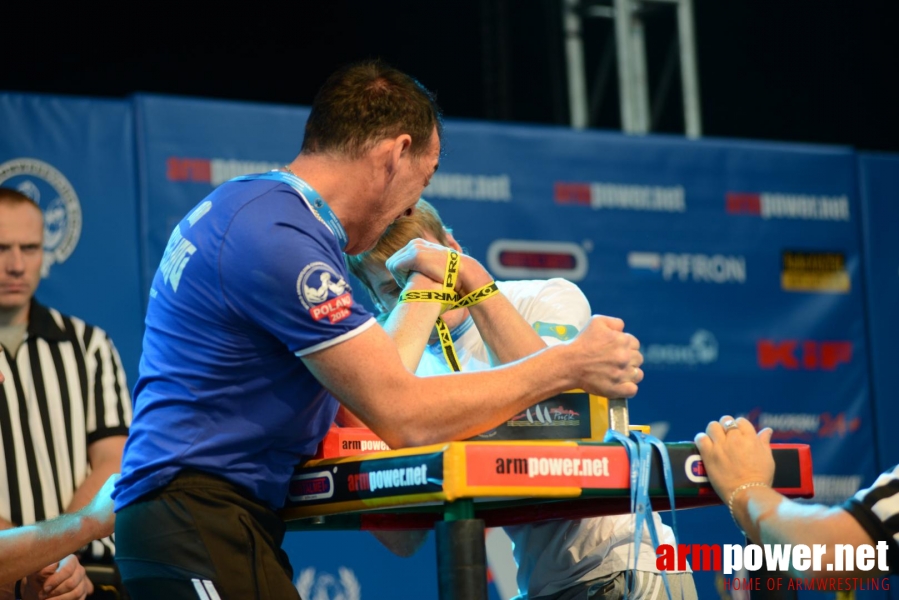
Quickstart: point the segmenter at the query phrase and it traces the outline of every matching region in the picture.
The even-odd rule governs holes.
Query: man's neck
[[[28,323],[30,303],[28,303],[21,307],[11,308],[0,308],[0,327],[7,326],[19,325]]]
[[[319,193],[340,221],[351,243],[359,238],[359,232],[364,230],[367,225],[365,207],[375,200],[372,183],[376,175],[373,171],[369,162],[364,159],[352,160],[321,154],[301,155],[288,165],[292,172],[311,186]]]

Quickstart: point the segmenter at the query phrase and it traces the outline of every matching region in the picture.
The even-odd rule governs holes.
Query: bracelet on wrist
[[[727,506],[731,517],[734,522],[740,530],[745,536],[745,532],[740,525],[733,511],[733,505],[737,495],[741,492],[754,487],[769,487],[767,483],[758,481],[745,483],[739,486],[732,491],[727,502]]]

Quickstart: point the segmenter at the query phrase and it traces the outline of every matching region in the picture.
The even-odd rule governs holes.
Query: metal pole
[[[618,57],[622,123],[622,129],[628,133],[643,134],[648,132],[649,107],[643,27],[639,17],[635,14],[633,0],[615,0],[615,26]]]
[[[585,69],[583,42],[581,32],[581,18],[578,13],[579,0],[563,0],[563,28],[565,36],[565,43],[569,98],[570,122],[571,126],[576,129],[582,129],[588,126],[587,102],[587,91],[585,79]]]
[[[693,19],[693,5],[692,0],[679,0],[677,9],[683,96],[686,137],[697,138],[702,135],[698,73],[696,58],[695,35]]]

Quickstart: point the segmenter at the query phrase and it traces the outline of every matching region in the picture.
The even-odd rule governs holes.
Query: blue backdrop
[[[897,411],[896,339],[899,327],[899,156],[858,155],[849,148],[650,136],[637,137],[545,127],[504,125],[448,119],[441,168],[426,191],[465,248],[501,279],[564,276],[581,285],[595,312],[620,316],[644,345],[646,380],[631,405],[633,422],[651,423],[655,434],[668,440],[687,439],[724,413],[740,414],[774,430],[776,439],[812,445],[818,501],[841,502],[899,456],[884,426]],[[146,292],[173,225],[218,184],[236,175],[267,170],[290,162],[299,150],[308,108],[142,95],[127,102],[0,93],[0,182],[39,195],[48,218],[48,253],[56,258],[38,294],[43,301],[104,326],[117,342],[131,382],[135,381]],[[301,588],[324,598],[409,599],[436,598],[434,541],[412,559],[395,559],[367,533],[289,534],[286,544]],[[741,537],[724,509],[714,508],[678,513],[683,543],[739,543]],[[494,560],[495,598],[508,597],[510,570]],[[715,573],[696,574],[701,597],[717,597]],[[78,212],[80,206],[81,235],[72,243]]]

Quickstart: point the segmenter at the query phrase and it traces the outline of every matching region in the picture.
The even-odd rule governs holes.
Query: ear
[[[463,252],[461,246],[454,237],[450,229],[445,229],[445,234],[450,247],[457,251],[461,253]]]
[[[403,134],[391,140],[392,145],[388,157],[388,169],[390,173],[395,172],[401,160],[408,157],[411,151],[412,139],[410,135]]]

